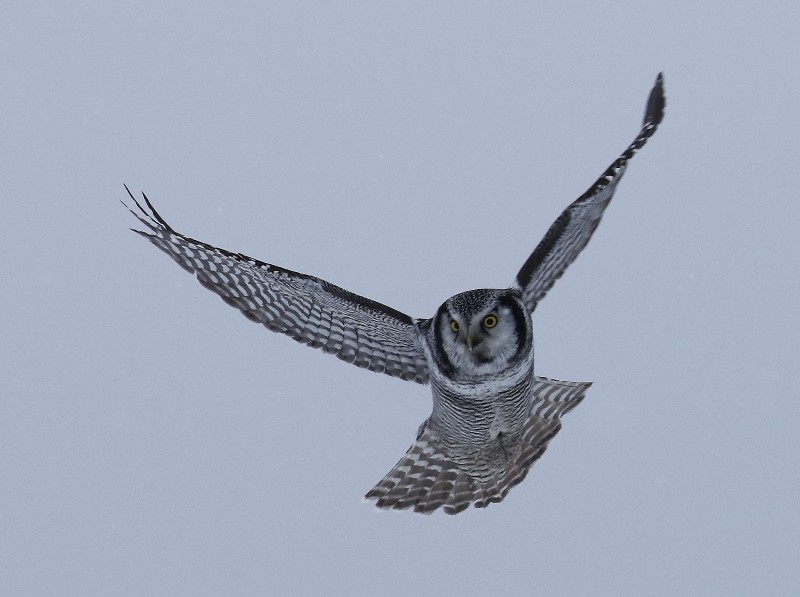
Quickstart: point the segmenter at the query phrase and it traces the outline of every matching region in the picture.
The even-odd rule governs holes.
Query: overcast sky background
[[[799,361],[800,158],[798,2],[622,3],[612,3],[219,3],[8,3],[0,12],[0,187],[3,209],[0,305],[0,595],[193,595],[320,594],[800,595],[800,438]],[[502,504],[453,516],[379,512],[360,498],[404,453],[430,409],[429,388],[360,370],[250,323],[127,228],[135,223],[121,205],[124,184],[145,191],[178,231],[322,278],[421,318],[431,316],[445,298],[464,289],[506,286],[559,212],[588,187],[636,134],[654,76],[663,69],[669,106],[662,127],[633,161],[592,243],[535,312],[538,374],[596,383],[543,458]]]

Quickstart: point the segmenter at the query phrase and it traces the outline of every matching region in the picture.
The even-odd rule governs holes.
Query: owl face
[[[441,306],[434,321],[435,339],[439,359],[444,369],[461,376],[493,374],[506,368],[520,355],[530,350],[529,318],[518,296],[512,290],[500,290],[483,289],[470,291],[453,296]]]

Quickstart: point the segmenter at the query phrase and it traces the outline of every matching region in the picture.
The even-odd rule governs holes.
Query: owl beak
[[[474,342],[473,340],[473,336],[467,334],[466,339],[466,343],[468,347],[469,350],[472,351]]]

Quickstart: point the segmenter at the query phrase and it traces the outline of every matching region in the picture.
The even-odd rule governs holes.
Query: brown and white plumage
[[[589,241],[613,195],[630,159],[646,142],[662,120],[665,103],[662,77],[660,73],[649,97],[643,126],[636,138],[591,187],[559,216],[517,274],[515,285],[507,289],[481,289],[461,293],[445,301],[431,319],[415,319],[388,306],[350,292],[321,279],[197,241],[172,229],[145,197],[142,204],[128,191],[136,209],[130,209],[146,229],[137,231],[197,277],[198,281],[253,321],[358,366],[432,387],[433,413],[419,428],[416,440],[403,458],[366,496],[381,507],[429,513],[441,507],[447,513],[456,514],[472,504],[479,508],[502,500],[513,486],[522,481],[561,427],[560,418],[581,402],[590,383],[558,381],[535,376],[531,312]]]

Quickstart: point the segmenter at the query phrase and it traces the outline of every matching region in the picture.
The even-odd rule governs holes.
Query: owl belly
[[[532,398],[532,381],[533,377],[532,372],[528,375],[522,376],[518,380],[509,379],[504,383],[494,379],[479,383],[469,382],[452,383],[441,386],[433,384],[433,407],[432,421],[445,442],[469,450],[485,450],[492,447],[500,447],[504,444],[513,443],[521,431],[530,413]]]

